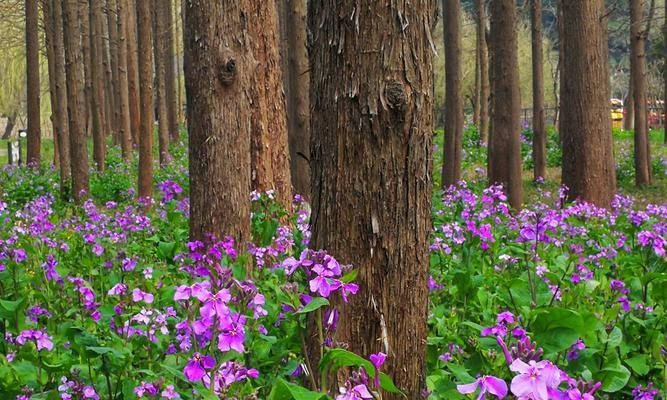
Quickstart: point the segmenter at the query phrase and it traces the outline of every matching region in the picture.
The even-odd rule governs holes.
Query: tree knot
[[[390,109],[397,111],[402,111],[405,106],[407,102],[407,97],[405,92],[404,85],[397,81],[393,80],[388,82],[385,88],[385,97],[387,100],[387,104]]]
[[[236,61],[232,58],[222,65],[220,72],[220,79],[222,83],[226,86],[228,86],[232,84],[237,74]]]

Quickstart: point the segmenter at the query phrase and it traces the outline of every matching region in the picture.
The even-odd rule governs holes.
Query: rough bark
[[[101,60],[100,33],[99,24],[102,17],[102,2],[94,1],[89,5],[90,55],[91,60],[90,71],[90,115],[92,122],[93,150],[93,157],[98,171],[104,171],[105,167],[106,145],[106,134],[103,113],[104,102],[102,65]]]
[[[630,65],[632,85],[632,94],[634,105],[634,150],[635,172],[635,185],[640,186],[651,184],[651,167],[648,131],[647,89],[646,68],[646,43],[647,31],[643,29],[643,17],[645,4],[644,0],[630,0],[630,33],[631,37],[630,56]]]
[[[111,83],[112,97],[112,133],[114,137],[114,141],[117,145],[121,142],[120,133],[120,119],[119,102],[120,94],[119,79],[118,56],[118,34],[117,11],[117,0],[107,0],[107,19],[109,39],[109,48],[112,84]]]
[[[168,162],[169,156],[169,143],[170,131],[166,92],[166,84],[165,80],[166,76],[166,45],[165,22],[161,4],[166,2],[162,0],[152,0],[153,34],[154,39],[153,46],[155,65],[155,91],[157,107],[158,127],[158,137],[159,159],[160,165],[164,165]]]
[[[463,88],[461,66],[461,5],[459,0],[442,0],[445,56],[445,85],[446,89],[445,96],[444,133],[444,146],[441,184],[443,189],[455,184],[461,179],[461,172],[462,143],[464,119]]]
[[[54,35],[52,19],[51,2],[50,0],[39,0],[42,8],[42,18],[44,33],[46,53],[48,68],[49,90],[49,97],[51,109],[50,119],[52,127],[52,133],[54,144],[54,155],[53,164],[56,168],[59,164],[59,157],[57,131],[54,123],[55,119],[54,111],[56,108],[56,92],[55,69],[55,58]]]
[[[93,129],[92,92],[92,71],[91,42],[92,38],[90,33],[91,29],[89,0],[79,0],[79,19],[81,26],[81,36],[83,64],[84,87],[83,87],[85,110],[85,128],[86,136],[94,135]],[[97,154],[100,150],[94,149],[93,156],[97,164]]]
[[[544,95],[543,61],[542,28],[542,0],[531,0],[531,22],[532,76],[533,98],[533,135],[532,152],[534,179],[544,178],[546,174],[546,143],[547,139],[546,124],[546,117]]]
[[[66,71],[67,75],[67,104],[69,119],[69,130],[71,165],[72,189],[74,198],[79,202],[88,195],[89,189],[88,157],[84,125],[84,107],[82,95],[83,78],[81,66],[81,29],[78,19],[78,7],[77,0],[63,0],[63,22]]]
[[[170,140],[176,142],[179,140],[178,114],[178,106],[176,96],[176,80],[175,61],[174,38],[174,28],[172,10],[172,1],[161,1],[157,10],[160,23],[163,27],[161,33],[161,40],[163,44],[163,56],[165,68],[164,80],[165,84],[165,99],[167,108],[168,132]]]
[[[493,127],[493,132],[490,139],[488,159],[489,184],[502,184],[509,198],[510,203],[516,210],[521,207],[523,199],[522,177],[521,173],[520,134],[521,128],[520,124],[521,100],[519,81],[518,56],[518,42],[516,30],[517,15],[515,2],[511,0],[492,0],[490,8],[491,20],[490,44],[491,48],[491,79],[493,83],[493,92],[491,110],[491,123]]]
[[[131,120],[129,97],[128,72],[128,44],[126,36],[129,17],[129,2],[126,0],[118,0],[118,43],[117,47],[118,53],[118,90],[119,96],[118,100],[119,116],[119,135],[123,157],[127,160],[132,159],[132,143]]]
[[[262,192],[275,189],[277,201],[289,208],[292,197],[286,110],[279,50],[279,38],[275,4],[267,0],[267,2],[251,2],[248,31],[251,39],[251,50],[256,63],[253,82],[250,88],[253,100],[251,111],[252,134],[251,147],[252,189]]]
[[[115,105],[113,82],[111,67],[111,63],[109,43],[109,30],[108,19],[103,17],[101,22],[100,29],[102,34],[100,47],[104,74],[105,75],[104,84],[104,96],[105,94],[104,105],[105,131],[107,135],[113,135],[113,124],[114,126],[113,116]]]
[[[580,199],[604,207],[610,207],[616,188],[611,129],[611,117],[609,109],[610,87],[608,61],[608,50],[604,0],[563,0],[562,5],[564,31],[563,50],[564,54],[563,71],[561,79],[561,124],[563,152],[562,183],[569,188],[568,196],[571,200]]]
[[[136,16],[136,9],[135,0],[126,0],[127,8],[126,38],[127,52],[128,89],[129,97],[130,119],[133,144],[138,145],[139,141],[140,121],[141,119],[140,112],[138,64],[138,52],[137,47],[138,41],[137,37]]]
[[[39,164],[40,160],[41,127],[40,112],[40,80],[39,57],[39,21],[38,0],[25,0],[25,29],[26,51],[27,91],[27,162]]]
[[[283,68],[286,99],[291,178],[294,192],[300,194],[306,199],[310,199],[310,114],[308,93],[309,89],[309,71],[306,33],[306,0],[288,0],[283,2],[278,2],[283,11],[281,17],[281,27],[283,47]]]
[[[479,125],[480,143],[488,143],[489,125],[489,109],[490,89],[489,76],[488,53],[486,34],[487,18],[486,13],[485,0],[476,0],[477,11],[478,15],[477,45],[477,49],[479,56],[479,65],[480,91],[479,102],[480,106]]]
[[[152,196],[152,182],[153,174],[152,155],[154,114],[153,109],[153,94],[152,53],[151,1],[136,1],[136,11],[138,31],[138,66],[140,90],[140,115],[139,152],[138,193],[140,198]]]
[[[51,20],[53,24],[54,69],[56,90],[55,95],[56,99],[53,111],[54,116],[53,120],[54,128],[57,132],[58,148],[60,164],[59,166],[60,186],[61,193],[65,198],[69,191],[69,181],[71,174],[70,141],[68,115],[68,103],[65,64],[64,51],[64,46],[62,4],[62,0],[48,0],[51,5]]]
[[[309,30],[312,34],[310,89],[311,109],[320,111],[311,116],[312,191],[312,247],[318,249],[325,249],[343,264],[353,264],[358,270],[359,293],[346,304],[341,304],[341,317],[335,341],[344,343],[350,350],[363,356],[382,351],[388,354],[386,370],[410,400],[421,398],[425,383],[426,322],[427,314],[428,239],[431,225],[430,221],[433,111],[432,32],[436,10],[434,1],[419,0],[411,3],[366,2],[362,8],[353,0],[319,0],[310,2],[308,17]],[[398,399],[400,396],[386,394],[383,399]]]
[[[250,111],[252,102],[249,88],[254,77],[254,65],[250,37],[246,30],[250,13],[250,0],[232,2],[214,2],[203,0],[191,0],[185,5],[184,42],[184,65],[189,141],[190,209],[190,235],[192,239],[206,239],[208,233],[220,239],[230,234],[240,243],[244,243],[250,238],[250,204],[248,199],[251,185],[250,141],[251,135]]]

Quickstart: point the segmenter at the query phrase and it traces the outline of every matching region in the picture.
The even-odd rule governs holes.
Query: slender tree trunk
[[[127,160],[132,159],[132,143],[131,120],[129,97],[128,70],[128,58],[127,54],[128,50],[128,44],[126,36],[129,11],[129,2],[126,0],[118,0],[118,43],[117,47],[118,51],[118,91],[120,96],[118,100],[119,116],[119,135],[123,157]]]
[[[430,227],[433,103],[431,32],[434,27],[435,1],[420,0],[404,3],[367,2],[360,8],[355,0],[320,0],[310,2],[308,22],[312,34],[310,88],[312,110],[323,110],[312,115],[312,248],[325,249],[343,264],[353,263],[358,270],[359,293],[346,304],[341,304],[341,317],[335,341],[343,343],[352,351],[363,356],[382,351],[388,354],[386,370],[409,399],[421,399],[425,384],[425,363],[427,327],[427,306],[428,248]],[[390,400],[402,398],[396,395],[385,394],[382,399]]]
[[[209,234],[219,238],[231,235],[239,243],[245,243],[250,237],[250,204],[248,199],[251,185],[251,120],[250,116],[252,100],[248,89],[254,78],[254,63],[250,39],[243,27],[255,22],[245,20],[251,13],[250,0],[239,1],[232,5],[228,2],[215,2],[204,0],[190,0],[185,8],[184,38],[184,71],[185,75],[189,145],[190,204],[191,209],[190,235],[193,240],[205,240]]]
[[[492,0],[490,9],[491,19],[491,77],[494,87],[492,99],[491,123],[493,127],[493,133],[490,140],[489,153],[489,183],[494,184],[502,184],[509,198],[510,204],[516,209],[522,208],[523,196],[520,145],[520,125],[521,99],[519,81],[518,56],[518,42],[516,28],[517,18],[515,0]]]
[[[632,75],[629,80],[627,98],[626,96],[624,107],[625,105],[625,113],[623,121],[623,129],[629,131],[634,129],[635,119],[635,112]]]
[[[7,118],[7,123],[5,127],[5,131],[2,136],[2,140],[7,140],[10,138],[15,126],[16,126],[17,114],[15,110],[13,113],[8,115]]]
[[[252,189],[259,191],[275,190],[277,199],[286,207],[290,207],[292,196],[286,110],[279,50],[279,37],[275,4],[271,2],[251,2],[250,11],[253,22],[247,26],[252,39],[252,52],[257,63],[251,88],[253,103],[251,110],[252,135],[251,146]]]
[[[136,1],[136,9],[138,32],[138,59],[140,91],[140,112],[139,157],[138,192],[140,198],[152,196],[152,183],[153,175],[152,154],[154,118],[153,105],[152,46],[151,1]]]
[[[79,18],[81,26],[83,66],[84,85],[85,123],[85,128],[86,136],[94,135],[93,129],[92,92],[92,80],[91,69],[92,71],[91,42],[92,38],[90,34],[91,26],[89,7],[89,0],[79,0]],[[98,161],[96,157],[97,152],[94,150],[94,160],[97,164]]]
[[[118,144],[116,141],[117,138],[113,132],[114,128],[113,116],[115,107],[115,100],[113,95],[114,91],[113,85],[112,72],[110,53],[110,47],[108,19],[102,18],[100,29],[102,34],[101,53],[104,75],[105,75],[104,84],[104,92],[105,96],[104,105],[104,115],[106,128],[105,132],[107,136],[112,135],[114,140],[114,144]]]
[[[488,55],[488,51],[486,37],[487,18],[486,13],[485,0],[476,0],[477,11],[478,15],[477,45],[479,57],[480,81],[480,98],[479,102],[480,106],[479,126],[480,140],[481,143],[487,143],[489,134],[489,110],[490,88],[489,76]]]
[[[630,53],[631,75],[635,113],[634,124],[634,139],[635,185],[640,186],[651,184],[651,170],[650,151],[648,133],[647,87],[646,72],[646,32],[643,28],[644,16],[644,0],[630,0],[630,25],[631,42]]]
[[[126,0],[127,8],[126,38],[127,52],[128,88],[129,97],[130,119],[133,144],[138,145],[139,141],[140,122],[141,118],[140,112],[138,62],[138,51],[137,47],[138,41],[137,37],[136,16],[136,0]]]
[[[27,91],[27,117],[28,123],[27,129],[28,133],[27,154],[27,159],[28,163],[34,163],[38,166],[40,162],[41,140],[40,99],[40,79],[39,56],[39,21],[38,0],[25,0],[25,29],[26,51]]]
[[[479,130],[480,105],[481,89],[480,56],[478,47],[475,51],[475,72],[474,91],[470,99],[473,110],[473,125]],[[476,28],[479,29],[479,24]]]
[[[442,0],[445,53],[445,79],[446,83],[444,127],[445,141],[443,156],[442,179],[441,185],[443,189],[455,184],[461,179],[461,164],[464,117],[462,89],[461,54],[461,5],[459,0]]]
[[[103,106],[103,99],[101,96],[102,77],[101,50],[98,46],[100,42],[98,37],[99,33],[98,23],[102,13],[102,4],[97,1],[93,1],[88,8],[89,22],[89,47],[90,67],[86,81],[86,85],[91,84],[87,89],[87,95],[90,99],[90,117],[92,121],[93,151],[93,158],[99,172],[105,170],[106,139],[102,110]]]
[[[532,0],[531,5],[532,59],[533,110],[533,132],[532,155],[534,167],[534,179],[544,178],[546,174],[546,143],[547,139],[546,124],[546,118],[544,100],[543,56],[542,35],[542,0]]]
[[[65,67],[62,4],[62,0],[48,0],[51,6],[51,20],[53,25],[54,61],[54,69],[56,90],[55,97],[54,120],[53,118],[54,128],[57,132],[58,150],[60,163],[59,169],[61,196],[66,197],[69,192],[69,183],[71,172],[70,137],[69,133],[68,112],[68,103]]]
[[[174,142],[179,141],[178,118],[178,107],[176,97],[176,83],[175,60],[174,37],[174,28],[172,8],[172,1],[161,1],[157,11],[163,29],[161,32],[162,45],[164,54],[163,55],[165,70],[164,80],[165,84],[165,98],[167,109],[168,128],[169,138]]]
[[[308,55],[306,47],[306,0],[287,0],[279,3],[282,10],[280,17],[283,47],[283,68],[286,98],[289,145],[291,179],[295,193],[301,194],[306,199],[310,199],[310,114],[308,93],[309,89],[309,74]]]
[[[52,19],[51,0],[39,0],[42,8],[42,17],[44,32],[46,52],[48,67],[49,89],[49,97],[51,108],[51,114],[50,119],[52,127],[52,133],[54,144],[54,157],[53,164],[56,168],[59,164],[58,139],[58,135],[55,123],[55,117],[54,113],[56,108],[56,91],[55,68],[55,58],[54,35]]]
[[[569,188],[568,196],[571,200],[580,199],[604,207],[610,207],[616,188],[611,129],[611,117],[609,109],[610,87],[608,61],[608,49],[604,0],[563,0],[564,50],[563,73],[561,79],[561,104],[562,112],[561,123],[563,154],[562,183]]]
[[[109,47],[111,71],[113,107],[112,110],[112,129],[116,144],[121,143],[120,130],[120,112],[119,101],[120,97],[119,76],[118,51],[118,41],[117,4],[117,0],[107,0],[107,19],[109,38]]]
[[[63,0],[63,24],[65,43],[65,57],[67,77],[68,110],[69,120],[72,187],[74,198],[79,202],[88,196],[89,188],[88,157],[84,125],[84,108],[83,99],[81,95],[83,83],[82,69],[80,67],[82,61],[81,38],[81,28],[78,18],[78,7],[77,0]]]
[[[170,132],[169,119],[167,115],[168,111],[166,91],[166,67],[165,63],[166,59],[166,50],[165,48],[167,44],[165,20],[163,11],[164,7],[159,3],[167,3],[163,0],[152,0],[154,45],[153,46],[155,65],[155,88],[157,104],[158,128],[159,158],[160,165],[165,165],[169,159],[169,142]]]

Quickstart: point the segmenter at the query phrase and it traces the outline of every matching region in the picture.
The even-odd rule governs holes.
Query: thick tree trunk
[[[444,126],[444,147],[441,185],[443,189],[455,184],[461,179],[461,173],[462,142],[464,119],[464,108],[462,91],[463,87],[461,67],[461,5],[459,0],[442,0],[445,54],[445,78],[446,84]]]
[[[123,156],[127,160],[132,159],[132,143],[131,120],[129,97],[128,72],[128,58],[127,54],[128,50],[128,42],[126,36],[129,17],[129,4],[128,0],[118,0],[118,43],[117,47],[118,51],[118,91],[120,96],[118,100],[119,116],[119,135]]]
[[[134,145],[138,145],[139,141],[140,122],[141,118],[140,110],[138,64],[138,53],[137,44],[138,46],[136,19],[136,0],[126,0],[127,8],[126,38],[127,52],[128,88],[129,97],[130,119],[132,138]]]
[[[165,98],[167,110],[168,130],[169,138],[176,143],[179,139],[178,116],[178,106],[176,98],[176,82],[175,61],[174,38],[174,28],[172,10],[172,1],[160,1],[157,12],[160,23],[163,27],[161,33],[161,39],[163,50],[163,61],[165,69],[164,79],[165,85]]]
[[[251,114],[252,101],[249,89],[254,78],[255,62],[252,55],[251,41],[244,27],[255,22],[245,19],[251,15],[250,0],[239,1],[234,4],[201,0],[190,0],[185,7],[184,40],[184,62],[189,140],[190,209],[190,235],[192,239],[204,240],[209,233],[220,239],[230,234],[240,243],[245,243],[250,237],[250,203],[248,198],[251,185]]]
[[[644,0],[630,0],[630,33],[631,37],[630,56],[632,88],[634,107],[634,150],[635,172],[635,185],[640,186],[651,184],[651,162],[648,131],[647,89],[646,70],[646,32],[643,28]]]
[[[480,94],[480,98],[479,102],[480,106],[479,125],[480,143],[488,143],[489,125],[489,110],[490,88],[489,76],[488,55],[488,51],[486,37],[487,18],[486,13],[485,0],[476,0],[477,11],[478,15],[477,48],[479,56],[479,62]]]
[[[102,6],[101,2],[91,2],[89,7],[90,55],[91,59],[90,72],[90,88],[89,87],[91,106],[90,111],[92,122],[93,150],[93,157],[99,171],[104,171],[105,166],[106,146],[106,135],[102,110],[104,106],[102,73],[101,52],[99,36],[101,33],[99,27],[100,20],[102,17]]]
[[[136,11],[138,31],[138,65],[140,89],[140,110],[139,157],[138,188],[138,193],[140,198],[152,196],[152,187],[153,169],[152,160],[153,128],[154,122],[153,101],[152,42],[151,9],[151,1],[136,1]]]
[[[546,174],[546,143],[547,139],[546,124],[546,118],[544,100],[543,56],[542,35],[542,0],[532,0],[531,4],[532,60],[532,65],[533,107],[533,135],[532,152],[534,179],[544,178]]]
[[[562,93],[561,98],[562,115],[560,124],[562,133],[563,151],[562,183],[569,188],[568,196],[571,200],[580,199],[604,207],[610,207],[616,188],[611,129],[611,117],[609,109],[610,87],[608,61],[608,49],[604,0],[563,0],[564,61],[561,82]]]
[[[40,108],[40,79],[39,56],[39,21],[38,0],[25,0],[25,29],[26,51],[27,91],[27,118],[28,122],[27,127],[28,134],[27,145],[27,159],[28,163],[35,163],[38,165],[40,161],[41,131]]]
[[[155,65],[155,90],[157,107],[159,159],[160,165],[165,165],[169,159],[169,140],[170,134],[169,119],[167,115],[168,111],[166,93],[166,84],[165,80],[166,72],[165,60],[166,46],[166,28],[161,3],[165,3],[164,0],[152,0],[152,8],[154,45],[153,46]]]
[[[65,42],[65,57],[67,77],[67,86],[69,123],[72,187],[74,198],[79,202],[88,196],[89,188],[88,155],[84,127],[84,107],[82,94],[83,79],[81,65],[82,59],[80,26],[78,18],[78,7],[77,0],[63,0],[63,26]]]
[[[281,27],[283,47],[283,69],[285,86],[288,128],[291,178],[294,191],[309,200],[310,196],[310,114],[308,93],[309,89],[309,67],[308,55],[306,47],[306,0],[287,0],[283,2],[278,2],[283,11],[281,17]]]
[[[54,69],[56,90],[55,97],[55,108],[53,109],[54,119],[53,117],[54,130],[57,131],[58,149],[60,163],[59,167],[60,185],[61,193],[63,197],[67,196],[69,189],[69,181],[71,173],[70,139],[68,117],[68,103],[66,77],[65,67],[62,4],[62,0],[48,0],[51,5],[51,20],[53,25]]]
[[[271,2],[253,2],[250,8],[252,22],[247,27],[253,43],[251,48],[254,58],[257,63],[251,88],[253,103],[251,110],[252,133],[251,146],[252,189],[262,192],[275,189],[277,200],[286,207],[290,207],[292,196],[286,111],[279,51],[279,38],[275,4]]]
[[[121,143],[120,130],[120,117],[119,102],[120,96],[118,58],[118,34],[117,11],[117,0],[107,0],[107,17],[109,40],[109,49],[111,70],[113,107],[112,110],[112,133],[114,137],[114,142],[117,144]]]
[[[83,67],[84,85],[83,89],[85,109],[85,128],[86,136],[94,135],[93,129],[92,102],[92,77],[91,73],[92,69],[91,44],[92,39],[90,34],[91,26],[89,7],[89,0],[79,0],[79,19],[81,26]],[[99,150],[94,149],[93,155],[95,163],[99,166],[97,158],[97,154]]]
[[[522,207],[523,198],[522,177],[521,173],[520,134],[521,128],[520,124],[521,102],[518,62],[518,42],[516,28],[517,19],[515,2],[511,0],[492,0],[490,9],[491,19],[491,79],[494,84],[491,111],[491,123],[493,127],[493,132],[490,139],[488,167],[490,184],[502,184],[509,198],[510,203],[516,210]]]
[[[312,247],[318,249],[325,249],[344,264],[353,264],[358,270],[359,293],[346,304],[341,304],[341,317],[335,341],[344,343],[350,350],[365,357],[380,350],[388,354],[386,370],[409,399],[421,399],[425,384],[426,325],[428,296],[426,284],[428,274],[431,191],[433,110],[432,51],[431,32],[434,27],[435,2],[424,0],[403,3],[367,2],[360,8],[354,0],[320,0],[310,2],[308,21],[311,34],[311,108],[318,111],[311,117],[312,181]],[[399,399],[399,396],[386,394],[383,399]]]

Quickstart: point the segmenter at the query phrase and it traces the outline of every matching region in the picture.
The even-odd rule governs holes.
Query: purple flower
[[[348,385],[339,389],[340,394],[336,398],[336,400],[356,400],[373,399],[373,397],[366,386],[363,384],[359,384],[355,386]]]
[[[141,291],[139,288],[135,288],[132,293],[133,300],[135,303],[138,302],[142,301],[146,303],[146,304],[150,304],[153,303],[154,299],[154,295],[152,294]]]
[[[184,369],[184,374],[186,378],[190,381],[195,382],[201,380],[206,374],[206,369],[212,369],[216,363],[214,358],[210,356],[203,356],[199,353],[195,353],[189,361]]]
[[[180,398],[180,396],[175,390],[174,386],[173,385],[169,385],[162,391],[161,396],[162,398],[171,399],[176,399]]]
[[[489,393],[502,400],[507,395],[508,389],[504,380],[491,376],[482,376],[475,381],[469,384],[457,385],[458,392],[462,394],[470,394],[476,392],[479,387],[480,392],[476,400],[481,400],[485,399],[485,394]]]
[[[205,304],[200,309],[201,315],[205,318],[209,318],[215,315],[222,319],[228,316],[229,310],[226,304],[231,300],[231,295],[228,289],[223,289],[216,293],[212,293],[207,290],[204,290],[200,292],[195,292],[194,286],[192,294]]]
[[[375,386],[379,388],[380,382],[380,368],[384,363],[386,359],[386,354],[382,352],[378,352],[380,353],[370,355],[370,360],[374,367],[375,371]]]
[[[542,361],[538,362],[531,360],[528,364],[520,359],[515,359],[510,366],[510,370],[519,374],[512,379],[511,386],[511,390],[513,394],[520,398],[530,398],[536,400],[549,400],[549,389],[556,389],[561,381],[561,373],[559,369],[549,361]]]
[[[191,288],[188,286],[182,285],[176,287],[174,297],[174,301],[178,301],[189,300],[191,296]]]

